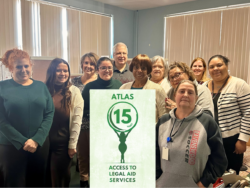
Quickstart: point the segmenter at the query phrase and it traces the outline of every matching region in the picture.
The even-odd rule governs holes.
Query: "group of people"
[[[250,137],[250,128],[249,124],[250,116],[250,87],[244,80],[229,75],[228,67],[229,61],[227,57],[220,55],[214,55],[208,61],[208,67],[202,58],[196,58],[191,64],[190,69],[185,63],[179,62],[174,62],[169,65],[168,78],[172,87],[167,93],[168,97],[166,101],[167,108],[172,109],[168,114],[164,114],[159,120],[156,126],[156,187],[207,187],[216,181],[218,177],[221,177],[226,170],[233,169],[238,175],[243,162],[243,154],[246,150],[246,144]],[[207,66],[211,79],[206,78]]]
[[[146,54],[140,54],[134,57],[129,65],[127,61],[128,49],[124,43],[117,43],[113,48],[114,61],[106,57],[101,57],[91,52],[82,56],[81,63],[82,75],[71,79],[69,65],[65,60],[57,58],[52,60],[47,71],[45,83],[32,79],[32,63],[27,52],[16,49],[9,50],[3,55],[2,63],[12,72],[12,79],[0,82],[0,186],[9,187],[43,186],[58,187],[68,187],[70,182],[70,169],[73,156],[77,154],[81,187],[89,187],[89,181],[90,105],[90,89],[153,89],[157,92],[155,96],[156,148],[156,187],[191,187],[195,186],[206,187],[213,183],[228,169],[234,169],[238,174],[243,161],[243,156],[250,134],[250,87],[245,81],[229,75],[228,70],[229,59],[221,55],[216,55],[210,58],[207,65],[202,58],[195,58],[190,67],[184,62],[173,62],[169,65],[162,56],[156,56],[151,59]],[[212,79],[206,76],[207,68]]]

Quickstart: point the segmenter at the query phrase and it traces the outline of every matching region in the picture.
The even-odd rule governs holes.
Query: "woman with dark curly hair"
[[[83,100],[79,89],[71,84],[69,80],[70,78],[70,69],[68,63],[62,59],[56,58],[51,62],[49,67],[47,71],[46,80],[46,84],[51,95],[52,96],[55,108],[55,112],[53,121],[51,129],[49,133],[50,145],[48,175],[48,185],[54,187],[69,187],[70,179],[70,168],[72,159],[76,152],[76,148],[80,131],[82,119],[83,109]]]

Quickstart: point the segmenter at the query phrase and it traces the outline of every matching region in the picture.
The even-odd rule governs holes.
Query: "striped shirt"
[[[239,138],[238,139],[243,141],[248,142],[250,135],[250,87],[244,80],[234,77],[232,77],[229,83],[222,89],[221,94],[219,98],[217,103],[218,107],[218,116],[219,124],[223,138],[230,137],[239,134]]]

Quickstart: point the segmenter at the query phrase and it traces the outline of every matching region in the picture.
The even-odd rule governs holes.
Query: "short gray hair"
[[[127,55],[128,53],[128,49],[126,45],[127,44],[121,43],[123,42],[120,42],[116,43],[113,47],[113,55],[115,52],[117,47],[120,46],[125,46],[127,50]]]
[[[164,76],[164,78],[168,77],[168,64],[167,60],[166,60],[161,56],[157,55],[155,56],[151,59],[152,65],[158,61],[159,60],[162,62],[165,69]]]

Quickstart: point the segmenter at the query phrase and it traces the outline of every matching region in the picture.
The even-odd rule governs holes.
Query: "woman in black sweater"
[[[103,57],[99,59],[97,63],[96,70],[98,74],[98,78],[94,81],[89,83],[85,86],[83,91],[82,94],[84,101],[84,112],[82,124],[82,128],[85,130],[82,130],[81,134],[84,134],[86,139],[84,145],[82,146],[77,145],[79,146],[77,147],[85,147],[85,152],[81,154],[79,149],[79,166],[81,166],[81,163],[84,163],[84,167],[86,165],[89,172],[89,128],[90,108],[90,89],[119,89],[122,84],[121,82],[112,78],[113,74],[113,66],[112,62],[109,58],[105,57]],[[87,181],[85,182],[81,181],[81,187],[88,187],[88,183]]]

